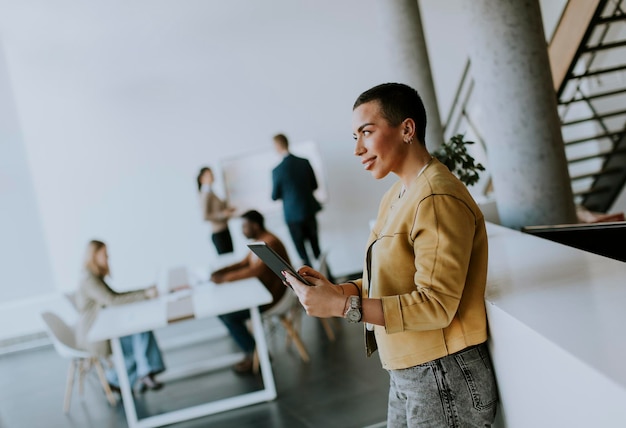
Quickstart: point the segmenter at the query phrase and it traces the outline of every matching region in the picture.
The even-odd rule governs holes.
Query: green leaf
[[[475,144],[473,141],[465,141],[463,134],[458,134],[453,136],[432,154],[440,161],[467,186],[474,184],[479,181],[480,176],[478,171],[485,171],[484,165],[475,162],[475,160],[467,151],[466,145]]]

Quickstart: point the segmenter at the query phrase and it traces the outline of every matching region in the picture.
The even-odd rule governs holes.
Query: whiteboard
[[[272,191],[272,170],[282,161],[282,157],[273,149],[247,153],[229,158],[221,159],[220,164],[223,176],[225,192],[229,205],[235,208],[238,214],[254,209],[265,215],[282,212],[282,201],[272,201],[271,197]],[[323,205],[328,199],[327,190],[321,158],[317,145],[311,141],[289,144],[289,150],[293,155],[308,159],[313,169],[318,183],[318,188],[314,194],[318,201]]]

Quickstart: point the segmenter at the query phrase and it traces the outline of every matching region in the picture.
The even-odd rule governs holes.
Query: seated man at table
[[[219,284],[254,277],[258,278],[273,296],[273,302],[260,307],[261,312],[270,308],[284,295],[286,288],[281,278],[275,275],[265,263],[250,251],[245,258],[241,261],[213,272],[210,280]],[[252,371],[255,346],[254,338],[247,327],[246,322],[251,316],[248,309],[219,316],[238,345],[246,354],[245,358],[234,366],[234,370],[238,373],[248,373]],[[289,263],[289,259],[285,247],[278,237],[266,230],[264,224],[264,217],[257,211],[251,210],[242,215],[243,222],[242,231],[246,238],[256,241],[263,241]]]

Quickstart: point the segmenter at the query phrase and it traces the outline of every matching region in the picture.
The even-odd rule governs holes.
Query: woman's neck
[[[426,168],[434,158],[425,150],[418,155],[411,158],[408,158],[405,164],[406,167],[403,170],[401,174],[398,174],[404,188],[409,188],[414,179],[418,177]]]

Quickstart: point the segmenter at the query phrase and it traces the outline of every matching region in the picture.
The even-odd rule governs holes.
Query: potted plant
[[[440,146],[437,150],[432,153],[438,160],[448,167],[448,169],[462,181],[466,186],[470,186],[479,181],[479,171],[486,171],[482,164],[475,162],[475,160],[467,150],[467,145],[476,144],[472,141],[466,141],[463,134],[456,134],[449,141]]]

